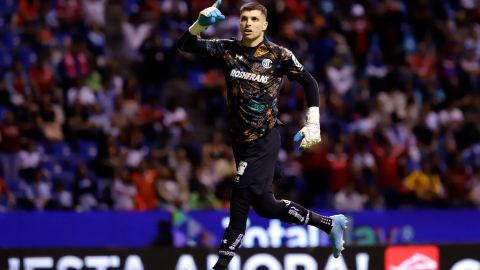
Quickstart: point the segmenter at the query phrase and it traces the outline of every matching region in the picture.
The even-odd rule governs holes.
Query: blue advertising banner
[[[21,212],[0,214],[0,248],[26,248],[39,247],[43,248],[86,247],[144,247],[153,246],[156,242],[172,239],[176,247],[203,247],[216,248],[228,223],[228,211],[207,211],[175,212],[171,214],[165,211],[153,212],[88,212],[84,213],[60,212],[27,213]],[[386,211],[382,212],[368,211],[348,214],[349,226],[345,236],[348,245],[360,246],[414,244],[480,243],[480,210],[423,211]],[[242,242],[243,248],[281,248],[325,247],[329,245],[329,240],[326,234],[311,226],[298,226],[258,217],[252,210],[246,233]],[[322,212],[322,214],[330,215],[334,212]]]
[[[348,214],[349,226],[346,235],[346,240],[349,245],[358,245],[362,246],[371,245],[409,244],[444,243],[480,243],[480,212],[475,210],[451,210],[445,211],[435,210],[429,211],[413,210],[411,211],[367,211]],[[242,242],[242,246],[247,248],[256,247],[267,248],[286,247],[295,248],[329,246],[328,236],[315,228],[288,224],[275,220],[264,219],[251,212],[247,227],[247,231]],[[196,211],[185,214],[177,213],[174,217],[176,246],[196,246],[215,247],[219,242],[228,223],[228,212]],[[329,215],[334,213],[324,212],[322,214]]]
[[[0,214],[0,247],[16,248],[47,247],[143,247],[151,245],[160,232],[159,227],[164,222],[171,223],[171,214],[162,210],[154,212],[87,212],[83,213],[65,212],[5,213]]]

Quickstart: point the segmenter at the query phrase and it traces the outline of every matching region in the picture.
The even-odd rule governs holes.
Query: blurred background
[[[0,247],[0,269],[28,269],[28,256],[51,256],[52,262],[45,269],[96,269],[86,258],[91,254],[118,252],[118,262],[110,257],[111,269],[206,269],[211,262],[227,221],[231,181],[236,171],[228,135],[228,112],[225,101],[226,85],[219,65],[202,57],[180,53],[175,47],[176,40],[197,17],[199,11],[213,3],[207,0],[0,0]],[[268,8],[268,39],[290,49],[320,83],[322,143],[305,152],[298,152],[291,138],[302,125],[306,108],[303,89],[298,83],[286,81],[278,97],[279,119],[284,123],[279,163],[282,178],[274,185],[277,198],[292,200],[323,213],[348,212],[352,222],[346,238],[352,252],[345,254],[345,260],[329,260],[328,236],[314,230],[261,219],[253,213],[242,252],[233,269],[318,269],[310,266],[287,261],[289,252],[303,253],[322,269],[388,269],[412,269],[417,261],[434,266],[420,269],[480,269],[480,57],[480,0],[282,0],[260,2]],[[243,1],[224,0],[220,9],[227,17],[226,21],[203,32],[205,38],[239,38],[238,10]],[[279,262],[256,266],[255,251],[256,247]],[[181,260],[185,254],[170,247],[196,247],[186,263]],[[60,263],[69,251],[54,249],[68,247],[78,260]],[[128,257],[129,248],[138,248],[139,257]],[[157,255],[173,264],[155,265]]]

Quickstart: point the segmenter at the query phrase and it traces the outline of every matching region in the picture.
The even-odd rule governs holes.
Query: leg
[[[269,192],[261,195],[254,195],[252,201],[252,205],[255,211],[261,216],[267,218],[274,218],[279,219],[284,222],[292,223],[302,225],[312,225],[326,232],[330,236],[333,246],[333,251],[334,257],[338,257],[343,249],[343,232],[346,228],[346,218],[342,215],[336,215],[329,217],[321,215],[306,209],[297,203],[286,200],[276,200],[273,193]]]
[[[240,189],[234,189],[232,191],[230,209],[230,219],[229,224],[225,231],[220,248],[218,252],[219,258],[213,269],[216,270],[225,270],[233,257],[237,248],[238,248],[245,233],[248,214],[251,198],[250,192],[248,188]]]

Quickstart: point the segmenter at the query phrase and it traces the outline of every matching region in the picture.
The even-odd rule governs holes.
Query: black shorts
[[[248,188],[255,193],[260,195],[272,191],[272,183],[281,143],[280,134],[277,128],[274,127],[264,136],[256,140],[247,142],[233,142],[233,150],[237,167],[237,173],[234,180],[233,188]]]

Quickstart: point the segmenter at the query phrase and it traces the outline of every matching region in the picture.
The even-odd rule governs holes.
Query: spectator
[[[69,89],[67,94],[68,102],[69,106],[71,106],[76,102],[83,106],[93,106],[96,102],[96,98],[94,92],[89,87],[84,84],[84,79],[79,77],[75,79],[75,85]]]
[[[350,181],[343,188],[336,193],[333,199],[333,209],[340,211],[360,211],[364,209],[364,205],[367,201],[367,197],[357,191],[354,182]]]
[[[51,66],[48,64],[45,56],[40,56],[33,67],[29,71],[29,78],[31,83],[32,91],[37,99],[37,100],[41,100],[44,94],[45,95],[53,96],[58,97],[56,93],[55,77],[55,73]]]
[[[57,180],[59,181],[55,181],[53,190],[52,194],[52,198],[50,202],[49,203],[48,208],[52,210],[72,210],[74,205],[73,202],[73,198],[72,193],[68,190],[66,188],[62,180]]]
[[[97,194],[97,184],[96,179],[93,178],[87,170],[86,164],[79,163],[76,170],[75,175],[73,186],[73,193],[75,208],[75,210],[82,212],[91,210],[96,209],[98,205]]]
[[[39,168],[41,157],[40,153],[37,151],[35,141],[29,141],[25,147],[19,153],[19,160],[20,166],[19,164],[20,172],[19,170],[20,176],[24,179],[29,180],[33,180],[35,173]]]
[[[65,51],[59,64],[58,68],[63,84],[64,91],[68,89],[74,84],[75,80],[82,77],[86,77],[90,71],[90,65],[87,54],[85,48],[85,44],[77,40],[73,40],[67,37],[64,43]]]
[[[467,185],[469,176],[463,164],[461,155],[459,153],[455,153],[452,157],[444,174],[445,182],[445,187],[447,191],[447,198],[452,206],[459,207],[465,207],[467,203],[468,196]]]
[[[392,146],[388,141],[384,139],[382,144],[372,143],[372,153],[375,158],[378,170],[378,178],[377,185],[381,193],[386,199],[387,207],[392,208],[398,207],[401,204],[404,191],[402,184],[402,179],[400,173],[400,160],[407,152],[407,147],[403,146]]]
[[[9,189],[6,183],[3,178],[0,178],[0,213],[2,212],[6,212],[7,210],[11,210],[15,209],[16,204],[16,200],[15,196]]]
[[[122,25],[122,31],[124,39],[125,51],[125,57],[130,61],[141,62],[142,58],[138,51],[138,50],[149,34],[152,30],[152,26],[149,22],[145,22],[140,13],[132,13],[128,21],[124,21]]]
[[[26,100],[32,93],[30,81],[27,73],[21,61],[17,59],[14,63],[13,68],[5,74],[4,78],[6,87],[10,94],[11,98],[11,102],[17,105],[24,104]]]
[[[171,170],[165,167],[159,167],[159,173],[157,187],[158,194],[163,203],[163,207],[167,209],[174,207],[181,209],[186,209],[188,200],[188,190],[181,186],[175,177]],[[200,199],[204,197],[200,197]]]
[[[117,171],[113,183],[112,191],[113,209],[123,211],[131,211],[136,209],[135,201],[135,197],[137,193],[137,189],[128,176],[128,172],[125,170],[120,170],[118,173]]]
[[[343,189],[345,189],[351,177],[349,173],[350,164],[350,160],[347,154],[345,153],[343,145],[340,143],[338,143],[333,146],[333,153],[329,153],[327,156],[327,160],[329,165],[329,176],[328,180],[329,186],[329,192],[336,193]]]
[[[143,211],[156,209],[160,205],[157,196],[157,184],[159,180],[158,175],[158,171],[150,166],[148,166],[146,162],[142,162],[140,166],[131,172],[129,176],[134,184],[137,190],[137,195],[135,199],[138,209]]]
[[[431,157],[426,157],[422,162],[421,171],[417,170],[408,175],[404,181],[404,184],[407,190],[415,194],[416,200],[416,205],[423,207],[437,207],[441,206],[446,196],[445,190],[442,181],[440,177],[440,173],[439,169],[435,167],[434,163],[435,159]]]
[[[84,0],[82,4],[83,4],[83,12],[85,15],[85,22],[88,24],[95,24],[101,27],[105,27],[106,25],[106,7],[107,1],[105,0]]]
[[[341,55],[337,55],[332,59],[332,63],[328,66],[327,65],[326,71],[329,81],[332,86],[332,90],[341,95],[345,95],[350,91],[353,86],[354,82],[354,70],[352,66],[345,63]]]
[[[470,186],[470,190],[468,198],[471,204],[475,207],[480,208],[480,167],[477,167],[474,172],[473,176],[470,178],[469,182]]]
[[[219,209],[220,205],[218,200],[213,193],[209,192],[207,188],[203,185],[199,185],[199,188],[195,191],[191,193],[189,197],[188,208],[191,210]]]
[[[59,105],[53,101],[51,95],[43,95],[40,102],[39,122],[39,126],[43,132],[44,137],[49,141],[63,141],[64,137],[62,126],[65,120],[65,113],[63,109]]]
[[[40,170],[35,171],[33,179],[28,182],[23,184],[23,191],[25,195],[25,200],[21,204],[26,208],[32,210],[43,211],[47,206],[51,198],[51,187],[49,181],[48,175],[44,173]]]
[[[0,159],[2,167],[3,178],[8,181],[15,180],[17,179],[19,170],[19,158],[18,154],[21,149],[21,137],[20,128],[16,121],[15,116],[11,111],[7,111],[3,122],[0,126]]]

